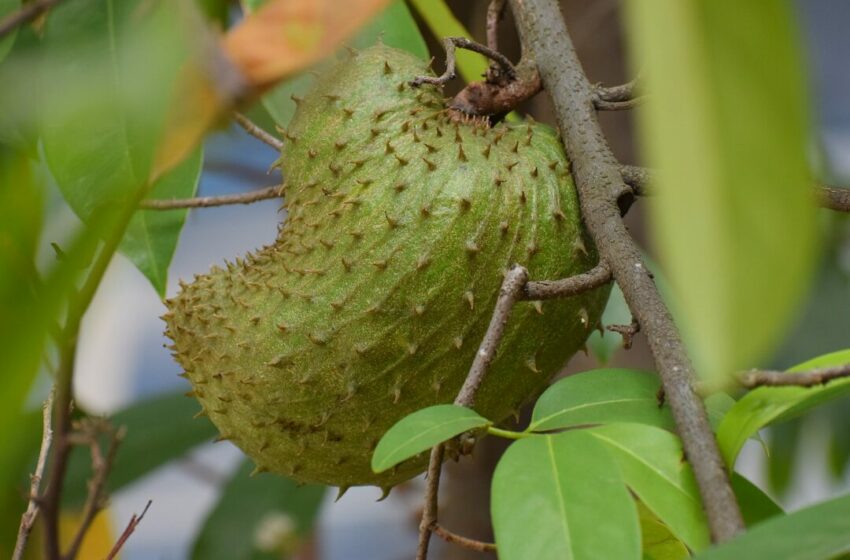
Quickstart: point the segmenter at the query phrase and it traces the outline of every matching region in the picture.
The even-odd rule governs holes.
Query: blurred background
[[[125,257],[117,255],[84,320],[77,361],[76,389],[80,406],[91,412],[108,415],[144,399],[189,388],[166,348],[160,316],[166,310],[149,283]],[[231,444],[225,442],[194,447],[186,455],[115,492],[107,514],[112,533],[119,533],[130,517],[152,499],[151,510],[122,551],[124,560],[177,559],[190,558],[194,537],[214,510],[223,486],[241,466],[242,454]],[[765,435],[771,456],[751,440],[738,464],[741,472],[791,510],[819,500],[848,485],[847,466],[850,455],[850,407],[840,401],[800,420],[782,424]],[[850,4],[844,0],[798,0],[795,4],[807,54],[815,130],[810,156],[824,183],[850,186],[850,74],[847,70],[850,47],[846,24],[850,19]],[[330,490],[322,501],[313,535],[300,544],[297,558],[332,560],[395,560],[412,557],[423,485],[417,480],[395,489],[388,499],[379,503],[380,490],[354,487],[338,503]],[[823,213],[821,227],[826,246],[809,299],[769,366],[783,369],[812,356],[847,347],[850,340],[850,223],[845,216]],[[169,273],[168,296],[176,294],[177,282],[274,240],[280,219],[278,200],[190,211]],[[561,2],[573,39],[591,81],[614,85],[632,78],[624,59],[619,0],[569,0]],[[270,148],[234,126],[211,136],[205,144],[205,160],[198,194],[202,196],[241,192],[280,183],[279,171],[268,171],[277,156]],[[464,535],[489,540],[488,477],[500,452],[497,443],[483,442],[472,457],[448,466],[440,517],[446,526]],[[594,340],[589,355],[577,355],[566,366],[564,374],[596,368],[607,358],[609,365],[652,369],[651,357],[640,334],[631,350],[620,349],[620,336],[609,333]],[[623,163],[638,163],[630,112],[605,112],[599,116],[615,153]],[[52,194],[43,254],[49,255],[49,242],[63,240],[79,223],[56,191]],[[292,523],[287,514],[270,511],[239,537],[261,543],[283,538]],[[485,0],[455,0],[447,3],[479,42],[484,42]],[[518,45],[509,15],[501,25],[501,49],[516,61]],[[524,107],[539,121],[553,122],[549,102],[542,94]],[[641,203],[633,205],[627,222],[651,256],[653,251],[644,238]],[[486,557],[435,542],[434,558],[454,559]],[[630,322],[621,301],[614,298],[605,320],[606,324]],[[441,69],[442,49],[427,30],[423,34]],[[269,122],[258,109],[251,113],[259,122]]]

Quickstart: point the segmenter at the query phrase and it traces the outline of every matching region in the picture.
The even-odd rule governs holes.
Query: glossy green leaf
[[[659,406],[658,392],[660,387],[658,377],[643,371],[624,369],[598,369],[569,376],[550,386],[536,402],[528,431],[543,431],[559,429],[580,425],[616,422],[632,422],[648,424],[668,429],[673,429],[673,422],[668,406]]]
[[[53,10],[45,27],[44,40],[46,60],[50,61],[50,72],[45,72],[45,110],[42,129],[44,154],[60,191],[78,216],[87,223],[95,209],[120,202],[141,187],[162,195],[194,193],[201,157],[197,154],[153,184],[149,185],[151,162],[162,131],[173,84],[192,46],[186,42],[194,35],[179,10],[161,3],[148,10],[138,10],[141,0],[80,0],[62,4]],[[164,295],[167,270],[186,212],[169,212],[154,218],[148,212],[135,217],[120,248],[148,278],[160,295]]]
[[[633,0],[625,4],[635,68],[646,68],[646,91],[652,92],[638,115],[648,164],[661,170],[650,206],[654,237],[677,299],[697,370],[710,383],[728,383],[735,372],[756,362],[772,349],[797,308],[812,271],[816,235],[815,206],[806,158],[809,153],[804,75],[791,2],[710,2],[695,0],[664,0],[649,2]]]
[[[697,485],[690,467],[684,460],[684,454],[679,439],[673,434],[657,427],[640,424],[611,424],[587,430],[590,434],[606,445],[617,460],[627,484],[643,503],[669,527],[673,533],[693,550],[700,550],[708,546],[710,539]]]
[[[273,560],[292,557],[305,540],[314,523],[326,492],[325,486],[310,485],[300,486],[288,479],[278,476],[251,477],[252,465],[246,459],[226,485],[219,500],[207,518],[193,546],[192,558],[199,560]]]
[[[628,492],[616,463],[605,447],[584,431],[571,431],[555,435],[532,437],[520,440],[510,446],[497,465],[491,488],[491,515],[500,560],[594,560],[602,558],[635,559],[640,558],[640,532],[635,504]]]
[[[456,405],[446,404],[432,406],[415,412],[400,420],[387,431],[379,442],[372,456],[371,467],[377,474],[438,444],[467,431],[492,425],[490,421],[470,409]]]
[[[731,483],[739,505],[745,523],[748,528],[777,515],[784,515],[784,510],[763,491],[750,481],[738,473],[733,471],[731,478]]]
[[[160,296],[164,298],[167,285],[167,272],[176,248],[188,210],[140,210],[133,217],[120,247],[120,251],[127,256],[152,283]],[[199,148],[194,153],[155,183],[149,198],[162,199],[188,198],[195,195],[200,177],[202,167],[203,151]]]
[[[21,0],[0,0],[0,20],[19,9],[21,5]],[[14,43],[16,36],[16,31],[12,31],[11,33],[0,39],[0,61],[2,61],[9,53]]]
[[[217,432],[214,426],[205,418],[193,418],[199,410],[198,402],[181,394],[170,393],[134,404],[111,417],[110,421],[115,427],[126,426],[126,436],[119,448],[108,482],[109,491],[115,491],[174,459],[178,458],[197,445],[211,440]],[[72,505],[78,505],[85,499],[87,490],[86,481],[91,477],[91,463],[87,449],[78,446],[72,453],[65,486],[65,500]]]
[[[769,424],[796,416],[826,401],[840,397],[850,393],[850,379],[839,379],[822,386],[809,388],[799,387],[761,387],[753,390],[742,397],[723,419],[717,431],[718,442],[722,454],[729,467],[733,466],[741,448],[748,438]],[[790,369],[791,372],[839,365],[850,363],[850,350],[843,350],[815,358]]]
[[[637,503],[640,523],[643,560],[683,560],[691,557],[686,545],[673,535],[669,528],[662,522],[644,505],[638,501]]]
[[[395,0],[385,10],[356,34],[347,44],[356,48],[363,48],[373,45],[379,40],[389,46],[406,50],[423,59],[428,58],[428,49],[410,12],[403,1]],[[263,104],[279,126],[286,127],[296,108],[291,96],[302,96],[311,90],[314,79],[310,74],[302,74],[294,78],[283,82],[262,98]],[[254,1],[249,3],[255,8],[264,2]]]
[[[605,330],[601,332],[595,329],[588,339],[586,344],[591,352],[601,365],[605,365],[609,362],[615,351],[623,346],[623,338],[621,334]],[[614,284],[601,320],[601,325],[626,325],[631,322],[632,316],[621,290],[618,285]]]
[[[410,0],[411,4],[425,22],[435,39],[440,42],[446,37],[464,37],[470,39],[474,39],[472,35],[454,15],[445,0]],[[480,54],[459,48],[456,52],[456,60],[458,72],[466,82],[479,81],[488,68],[488,60]]]
[[[824,560],[835,558],[840,554],[850,551],[850,496],[844,496],[783,516],[775,517],[755,526],[732,540],[708,550],[696,556],[696,560],[784,559],[805,560]]]

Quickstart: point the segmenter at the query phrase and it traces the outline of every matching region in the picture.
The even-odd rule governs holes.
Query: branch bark
[[[235,204],[249,204],[258,201],[281,197],[282,184],[244,193],[226,195],[165,200],[161,199],[153,199],[145,200],[140,203],[140,208],[155,210],[168,210],[190,208],[204,208]]]
[[[609,266],[631,309],[647,338],[688,459],[692,465],[714,542],[725,541],[744,529],[743,521],[703,405],[694,388],[695,373],[675,324],[643,262],[638,248],[621,219],[616,197],[626,189],[617,163],[599,127],[594,104],[595,94],[579,62],[558,5],[554,0],[510,0],[523,46],[535,59],[545,87],[552,99],[566,151],[573,165],[573,176],[577,186],[584,220],[602,258]]]
[[[838,366],[815,369],[801,372],[763,371],[752,371],[743,373],[739,377],[739,381],[742,386],[751,389],[763,386],[772,387],[786,387],[790,386],[805,387],[813,387],[826,384],[834,380],[850,377],[850,363]]]
[[[283,147],[283,142],[265,131],[258,125],[253,122],[247,117],[241,113],[237,112],[234,112],[234,120],[248,133],[266,144],[279,153]]]

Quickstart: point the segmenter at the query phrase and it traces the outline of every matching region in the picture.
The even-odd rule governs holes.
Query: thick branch
[[[580,294],[606,284],[612,280],[611,270],[606,263],[600,262],[597,266],[585,273],[563,279],[552,281],[530,281],[526,283],[520,297],[524,300],[543,300],[568,297]]]
[[[234,112],[234,120],[248,133],[274,149],[275,151],[280,152],[283,147],[283,142],[270,134],[254,123],[244,115],[238,112]]]
[[[52,426],[52,411],[55,391],[51,390],[50,395],[43,405],[43,428],[41,445],[34,472],[31,477],[28,506],[22,517],[14,551],[11,560],[22,560],[28,539],[39,512],[40,491],[41,483],[49,450],[51,446],[53,433]]]
[[[168,210],[190,208],[204,208],[235,204],[248,204],[259,201],[280,197],[282,185],[278,185],[244,193],[227,195],[165,200],[161,199],[149,199],[141,202],[140,208],[155,210]]]
[[[621,219],[616,197],[625,190],[619,167],[599,127],[594,106],[594,92],[583,71],[575,52],[557,3],[553,0],[510,0],[524,48],[529,48],[536,60],[544,85],[552,98],[565,147],[573,166],[573,176],[577,186],[584,220],[602,258],[609,266],[631,309],[647,338],[688,459],[692,465],[714,541],[725,541],[744,529],[743,521],[702,402],[694,390],[695,374],[680,336],[642,260],[640,252]]]
[[[505,0],[492,0],[488,6],[486,21],[486,28],[487,46],[494,51],[498,51],[498,24],[504,15]]]
[[[826,384],[833,380],[850,377],[850,363],[838,366],[821,368],[800,372],[764,371],[752,371],[743,373],[739,377],[739,381],[742,386],[751,389],[762,386],[775,387],[785,387],[789,386],[810,387]]]
[[[0,39],[7,35],[19,27],[28,23],[34,20],[43,13],[59,3],[63,0],[36,0],[24,5],[21,9],[6,16],[0,22]]]

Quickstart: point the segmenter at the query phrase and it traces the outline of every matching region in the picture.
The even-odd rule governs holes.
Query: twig
[[[621,101],[612,101],[596,98],[594,100],[594,107],[600,111],[616,111],[629,110],[638,106],[644,102],[647,96],[640,96]]]
[[[473,408],[476,393],[487,372],[490,364],[494,357],[509,317],[515,302],[519,300],[524,286],[528,279],[528,271],[523,267],[515,264],[507,273],[504,278],[488,329],[480,345],[466,379],[453,404]]]
[[[505,0],[491,0],[488,6],[486,21],[486,27],[487,47],[493,51],[498,51],[498,24],[504,15]]]
[[[524,287],[520,299],[527,300],[543,300],[568,297],[582,293],[604,285],[610,282],[612,278],[610,267],[605,262],[600,262],[597,266],[587,272],[564,279],[552,281],[528,281]]]
[[[613,102],[627,101],[635,98],[640,79],[640,74],[632,80],[626,83],[615,86],[605,87],[597,87],[595,90],[595,98],[598,100]]]
[[[275,151],[280,152],[283,147],[283,142],[270,134],[254,123],[247,117],[241,113],[237,112],[234,112],[234,120],[248,133],[274,149]]]
[[[437,522],[439,483],[444,453],[444,447],[442,443],[432,448],[426,478],[426,488],[425,501],[419,528],[419,537],[416,560],[426,560],[430,542],[430,537],[433,525]]]
[[[150,199],[140,202],[140,208],[154,210],[166,210],[190,208],[204,208],[235,204],[248,204],[259,201],[280,197],[282,184],[244,193],[225,195],[166,200],[160,199]]]
[[[496,544],[476,540],[465,537],[452,532],[435,522],[431,527],[432,532],[441,538],[446,541],[477,552],[492,552],[497,550]]]
[[[629,350],[632,346],[634,337],[640,330],[640,324],[633,316],[630,325],[610,325],[605,328],[608,330],[620,334],[623,340],[623,348]]]
[[[821,368],[801,372],[761,371],[752,370],[739,375],[739,381],[742,386],[751,389],[762,386],[773,387],[785,387],[789,386],[810,387],[826,384],[833,380],[850,377],[850,363],[838,366]]]
[[[515,301],[519,300],[528,278],[528,272],[524,267],[515,265],[505,275],[488,328],[476,354],[465,381],[453,403],[471,408],[474,404],[475,395],[487,372],[489,365],[494,357]],[[416,560],[426,560],[432,530],[437,521],[439,481],[445,447],[441,443],[432,449],[428,470],[425,503],[419,529],[419,541]]]
[[[88,485],[88,492],[80,524],[64,557],[67,560],[75,560],[83,540],[97,514],[103,509],[106,499],[106,484],[114,459],[117,449],[125,434],[125,428],[115,429],[105,421],[97,422],[91,419],[85,419],[81,424],[80,443],[87,443],[90,449],[93,475]],[[102,453],[99,440],[100,433],[109,433],[109,440],[106,456]]]
[[[627,165],[621,165],[620,169],[624,182],[628,184],[636,196],[649,196],[653,194],[652,185],[657,179],[657,171],[639,166]],[[814,188],[820,204],[824,208],[840,212],[850,212],[850,188],[825,185],[816,185]]]
[[[22,516],[12,560],[20,560],[23,556],[29,536],[39,513],[40,485],[43,475],[46,461],[53,437],[52,422],[52,410],[55,393],[55,389],[51,389],[49,396],[43,405],[43,429],[41,445],[34,472],[31,477],[28,506],[26,510]]]
[[[113,560],[121,549],[125,543],[141,522],[152,503],[152,500],[149,500],[140,515],[133,514],[128,524],[118,540],[105,558],[105,560]]]
[[[410,86],[417,87],[423,84],[443,85],[456,77],[456,58],[455,49],[459,48],[476,52],[485,56],[497,63],[502,69],[510,80],[516,79],[516,69],[507,57],[498,52],[480,44],[462,37],[447,37],[442,41],[446,52],[446,70],[441,76],[437,77],[429,76],[425,75],[416,77],[410,81]]]
[[[552,99],[566,151],[573,165],[573,176],[578,190],[583,218],[601,256],[609,266],[633,314],[645,332],[688,459],[692,466],[699,488],[712,536],[715,541],[725,541],[744,530],[743,520],[703,404],[694,388],[695,373],[679,333],[644,263],[638,248],[622,221],[616,198],[626,189],[619,168],[599,126],[593,104],[594,92],[579,62],[558,5],[554,0],[510,0],[524,50],[529,49],[535,58],[543,81]]]
[[[21,9],[6,16],[0,22],[0,39],[7,35],[19,27],[34,20],[43,13],[63,0],[36,0],[26,4]]]

